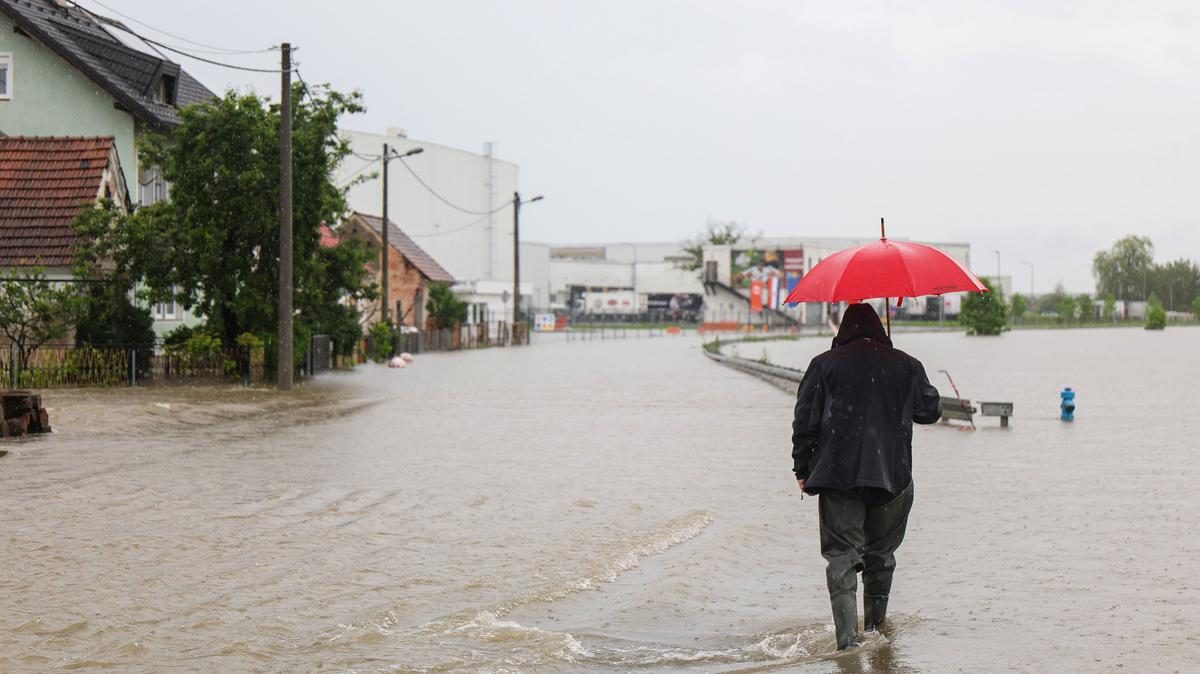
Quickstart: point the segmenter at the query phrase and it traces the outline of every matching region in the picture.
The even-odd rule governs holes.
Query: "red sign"
[[[750,286],[750,310],[757,313],[763,311],[763,301],[764,281],[754,280]]]
[[[805,260],[803,248],[794,250],[787,250],[783,251],[783,268],[785,272],[794,272],[803,273]]]

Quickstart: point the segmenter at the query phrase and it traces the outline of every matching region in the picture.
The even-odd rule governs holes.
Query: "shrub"
[[[1007,326],[1007,309],[1001,288],[986,277],[981,277],[981,281],[990,291],[986,293],[967,293],[962,302],[959,319],[960,323],[968,328],[968,334],[981,335],[1000,335]]]
[[[381,321],[373,326],[370,331],[371,337],[371,353],[373,361],[381,363],[386,361],[394,355],[395,349],[395,332],[393,327],[390,323]]]
[[[1167,314],[1161,302],[1155,293],[1152,293],[1148,301],[1148,308],[1145,328],[1148,330],[1161,330],[1165,329],[1167,320]]]
[[[456,295],[448,284],[441,283],[429,285],[428,292],[428,300],[426,306],[430,319],[438,329],[452,328],[466,320],[469,309],[468,304]]]

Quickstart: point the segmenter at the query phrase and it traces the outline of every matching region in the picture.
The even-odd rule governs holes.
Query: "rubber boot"
[[[856,596],[852,594],[843,594],[832,598],[831,600],[838,650],[843,650],[859,644],[857,605]]]
[[[885,619],[888,602],[888,595],[868,595],[864,594],[864,627],[865,631],[873,631],[883,624]]]

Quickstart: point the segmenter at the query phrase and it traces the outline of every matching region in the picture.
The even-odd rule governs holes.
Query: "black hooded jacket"
[[[940,395],[929,382],[921,362],[892,346],[874,309],[866,304],[852,304],[847,310],[831,350],[813,358],[799,386],[793,426],[793,455],[795,477],[806,480],[805,487],[809,491],[881,489],[896,496],[907,487],[912,477],[912,423],[932,424],[941,417]]]

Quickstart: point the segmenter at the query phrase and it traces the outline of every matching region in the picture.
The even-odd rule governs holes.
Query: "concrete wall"
[[[602,288],[634,289],[633,266],[627,263],[607,261],[551,258],[549,262],[549,279],[552,292],[564,290],[571,286],[581,286]]]
[[[528,242],[522,241],[520,245],[521,280],[523,285],[528,283],[531,287],[530,307],[535,310],[548,310],[552,307],[550,280],[550,246],[544,243]]]
[[[114,108],[115,100],[48,48],[30,38],[15,33],[13,21],[0,15],[0,52],[12,53],[13,84],[12,99],[0,100],[0,132],[6,135],[49,136],[113,136],[132,199],[139,200],[138,159],[135,147],[135,121],[132,115]]]
[[[666,261],[637,262],[635,272],[635,285],[638,293],[688,293],[703,294],[704,289],[699,276],[700,272],[680,269],[675,263]]]

